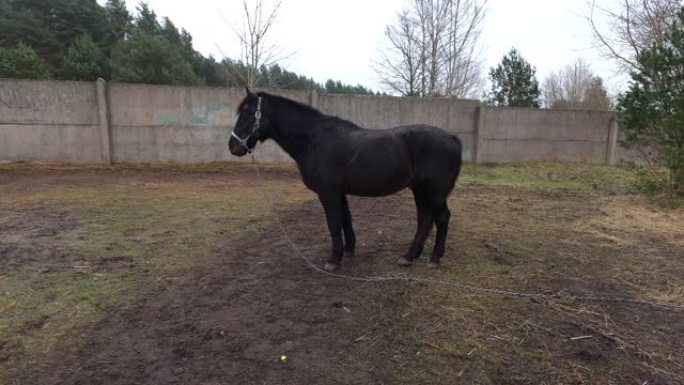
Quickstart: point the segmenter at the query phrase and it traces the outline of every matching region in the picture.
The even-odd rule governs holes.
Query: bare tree
[[[410,7],[400,13],[395,24],[388,26],[385,33],[389,44],[381,51],[381,60],[375,63],[375,69],[381,81],[391,90],[406,96],[427,96],[436,95],[458,97],[475,96],[479,91],[483,82],[477,44],[485,14],[486,1],[472,0],[412,0]]]
[[[581,105],[585,93],[594,75],[587,64],[582,59],[578,59],[572,64],[568,65],[562,69],[550,74],[544,81],[543,86],[544,103],[547,108],[577,108]]]
[[[597,0],[585,0],[587,4],[587,11],[585,18],[588,22],[597,45],[604,57],[616,61],[621,71],[628,72],[637,68],[637,59],[642,51],[657,42],[662,42],[666,34],[669,30],[684,2],[680,0],[614,0],[612,4],[606,5],[606,1],[602,0],[599,7]],[[601,26],[601,20],[605,20],[605,27]]]
[[[561,109],[580,109],[603,110],[610,110],[612,105],[604,86],[602,79],[594,74],[586,62],[578,58],[575,62],[556,72],[549,75],[544,81],[543,86],[544,103],[546,108]]]
[[[391,54],[384,53],[380,62],[376,63],[376,71],[383,83],[391,90],[405,96],[416,96],[420,94],[421,86],[419,82],[422,67],[421,62],[422,55],[418,25],[414,21],[408,11],[404,10],[399,14],[397,23],[386,28],[385,34],[389,42]]]
[[[614,105],[603,83],[603,79],[598,76],[594,76],[591,81],[588,88],[585,93],[584,102],[586,109],[604,111],[614,110]]]
[[[478,59],[479,53],[477,43],[481,33],[480,27],[484,19],[486,1],[482,4],[473,1],[454,0],[449,10],[449,19],[450,23],[448,39],[444,57],[447,64],[445,77],[446,82],[445,89],[467,91],[458,96],[472,96],[483,87],[482,63]]]
[[[236,28],[230,23],[231,27],[240,41],[240,59],[243,66],[232,66],[233,75],[239,77],[246,86],[253,87],[258,86],[258,71],[263,66],[268,67],[283,59],[282,51],[277,44],[268,42],[267,36],[276,21],[282,1],[276,0],[274,4],[270,5],[268,0],[243,0],[242,6],[243,10],[243,28]]]

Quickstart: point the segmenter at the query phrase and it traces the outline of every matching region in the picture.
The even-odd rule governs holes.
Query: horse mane
[[[360,127],[352,122],[335,116],[326,114],[315,108],[307,104],[281,96],[259,91],[256,95],[267,98],[286,105],[302,113],[315,115],[313,117],[323,120],[331,120],[340,123],[349,128],[355,129],[359,129]],[[239,110],[245,102],[246,104],[246,99],[245,98],[238,108]]]
[[[266,97],[270,99],[274,99],[279,102],[287,104],[287,105],[296,109],[301,112],[313,113],[324,116],[325,114],[315,108],[308,105],[295,100],[290,99],[282,96],[272,94],[265,92],[257,92],[257,96]]]

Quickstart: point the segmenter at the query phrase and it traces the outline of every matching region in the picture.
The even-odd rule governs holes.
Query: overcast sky
[[[376,90],[383,90],[372,68],[372,60],[378,58],[378,50],[384,42],[384,29],[395,20],[397,12],[408,4],[407,0],[283,0],[278,20],[270,36],[289,57],[282,62],[283,67],[322,82],[330,78],[353,84],[361,84]],[[583,0],[489,0],[483,31],[480,41],[486,72],[501,61],[501,57],[515,46],[536,69],[540,84],[549,73],[555,71],[581,57],[589,63],[593,71],[604,78],[613,93],[623,81],[616,76],[610,63],[600,59],[594,49],[587,24],[580,16],[585,10]],[[193,35],[195,48],[204,54],[212,54],[219,59],[225,55],[237,59],[240,54],[238,41],[228,22],[239,28],[242,24],[242,0],[194,0],[190,1],[148,0],[149,4],[159,17],[167,16],[179,27],[187,29]],[[134,0],[127,0],[128,5],[133,11],[138,2]],[[277,0],[265,0],[273,3]]]

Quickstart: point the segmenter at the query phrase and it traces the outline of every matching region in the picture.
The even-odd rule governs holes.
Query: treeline
[[[206,57],[194,49],[192,36],[183,28],[179,29],[169,18],[159,19],[153,10],[144,2],[139,3],[135,16],[129,12],[124,0],[108,0],[103,7],[94,0],[0,0],[0,77],[11,78],[79,80],[91,81],[100,78],[116,82],[241,87],[248,68],[241,62],[228,58],[218,61],[213,56]],[[372,94],[371,90],[360,85],[354,86],[331,80],[321,84],[308,77],[287,70],[277,65],[257,69],[257,85],[270,88],[308,90],[336,93]]]

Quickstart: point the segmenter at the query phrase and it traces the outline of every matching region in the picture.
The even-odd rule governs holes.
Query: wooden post
[[[112,164],[111,130],[109,109],[108,90],[107,82],[100,78],[95,81],[100,131],[101,159],[104,164]]]

